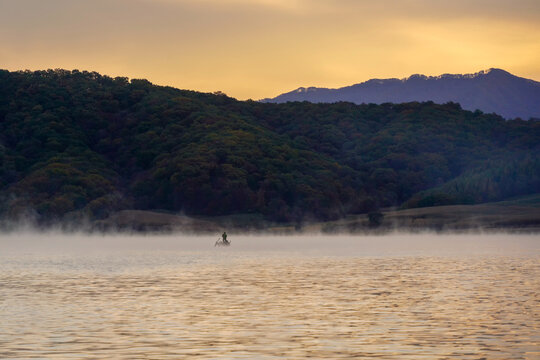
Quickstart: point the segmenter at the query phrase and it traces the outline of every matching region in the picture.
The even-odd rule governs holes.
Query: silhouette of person
[[[223,242],[225,243],[229,243],[228,239],[227,241],[227,235],[225,231],[222,235]]]

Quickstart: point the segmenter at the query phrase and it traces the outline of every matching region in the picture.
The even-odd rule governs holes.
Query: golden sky
[[[60,68],[97,71],[104,74],[134,78],[146,78],[157,84],[207,92],[220,91],[239,99],[272,97],[301,86],[342,87],[374,78],[405,77],[417,73],[436,75],[447,73],[472,73],[492,67],[501,68],[519,76],[540,80],[540,0],[204,0],[0,0],[0,67],[10,70]]]

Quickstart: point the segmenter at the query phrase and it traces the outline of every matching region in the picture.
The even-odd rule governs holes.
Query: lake
[[[155,236],[97,235],[22,232],[0,235],[0,358],[103,359],[511,359],[540,359],[540,236],[523,234],[395,234],[380,236],[304,235],[286,236],[228,235],[233,245],[227,248],[213,248],[217,237],[172,235]]]

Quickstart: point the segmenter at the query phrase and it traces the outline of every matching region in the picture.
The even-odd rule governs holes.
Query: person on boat
[[[222,239],[223,243],[228,244],[229,244],[229,241],[227,239],[227,235],[225,231],[222,235]]]

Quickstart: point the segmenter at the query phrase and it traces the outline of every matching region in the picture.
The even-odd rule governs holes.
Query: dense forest
[[[364,213],[390,206],[414,207],[447,204],[469,204],[540,192],[540,121],[506,120],[497,115],[465,111],[456,102],[439,105],[430,102],[420,103],[355,105],[351,103],[317,104],[302,102],[275,104],[236,100],[220,93],[209,94],[156,86],[145,80],[106,77],[94,72],[60,70],[12,72],[0,70],[0,217],[31,216],[43,223],[86,218],[99,219],[121,209],[155,209],[192,215],[262,214],[275,221],[329,220],[356,213]]]

